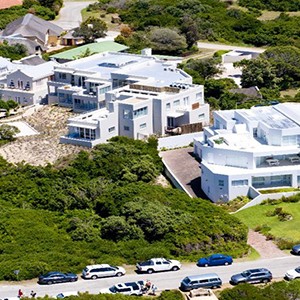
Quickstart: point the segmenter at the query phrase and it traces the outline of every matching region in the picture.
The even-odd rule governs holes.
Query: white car
[[[175,260],[170,260],[163,258],[153,258],[146,261],[135,264],[138,271],[139,272],[145,272],[149,274],[154,273],[152,272],[167,271],[176,271],[180,269],[181,268],[181,264],[179,261]]]
[[[112,266],[107,264],[101,264],[99,265],[90,265],[86,266],[82,272],[82,277],[85,279],[95,279],[103,277],[110,277],[115,276],[119,277],[125,275],[126,271],[123,267],[116,266]]]
[[[104,289],[100,290],[100,294],[117,294],[119,293],[124,295],[139,296],[143,295],[143,289],[145,282],[143,281],[136,281],[138,282],[134,282],[122,283],[116,284],[109,288]]]
[[[297,267],[297,268],[290,270],[286,272],[285,277],[288,280],[293,280],[297,278],[300,278],[300,267]]]

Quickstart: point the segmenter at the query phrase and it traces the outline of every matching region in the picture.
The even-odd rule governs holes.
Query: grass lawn
[[[271,227],[270,233],[276,237],[288,239],[292,241],[296,242],[300,241],[300,202],[298,203],[280,203],[276,205],[258,205],[241,211],[235,214],[236,218],[237,217],[249,227],[253,229],[257,226],[265,224]],[[292,215],[293,219],[290,221],[279,221],[278,217],[274,216],[270,217],[266,216],[266,212],[273,211],[278,207],[282,207],[284,211],[285,211]]]

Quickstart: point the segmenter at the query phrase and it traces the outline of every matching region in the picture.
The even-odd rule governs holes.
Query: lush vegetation
[[[137,299],[141,299],[140,296],[127,296],[120,294],[99,294],[79,293],[79,295],[75,296],[68,296],[68,299],[73,300],[126,300],[130,299],[132,300]],[[176,290],[172,290],[168,291],[164,291],[158,296],[143,296],[143,299],[150,300],[148,299],[163,300],[185,300],[184,296],[180,291]],[[37,297],[42,300],[45,300],[54,299],[47,296],[45,297]],[[26,299],[25,296],[24,299]]]
[[[81,152],[72,162],[61,161],[59,166],[36,167],[24,165],[13,166],[2,160],[0,166],[0,280],[7,279],[11,280],[16,279],[13,270],[20,269],[19,279],[32,278],[45,271],[56,270],[79,272],[87,264],[104,262],[116,264],[133,263],[139,260],[157,256],[177,257],[187,260],[195,260],[201,255],[218,251],[240,256],[247,252],[246,238],[247,230],[238,220],[221,209],[204,200],[198,199],[191,200],[185,193],[172,188],[163,188],[152,183],[163,168],[156,149],[158,143],[153,137],[147,142],[135,141],[119,137],[106,144],[97,146],[91,153]]]
[[[298,25],[300,18],[295,16],[289,16],[283,13],[274,20],[264,21],[257,20],[260,14],[262,9],[278,9],[283,11],[292,10],[299,10],[299,1],[290,1],[286,0],[278,1],[262,1],[258,0],[254,1],[242,0],[240,4],[246,6],[248,10],[242,10],[232,5],[234,1],[202,0],[204,1],[190,0],[179,0],[169,1],[153,0],[123,1],[123,2],[112,0],[100,0],[96,5],[92,5],[89,9],[95,11],[106,10],[107,13],[115,12],[119,13],[121,19],[124,23],[128,24],[131,30],[130,35],[127,30],[126,35],[120,34],[118,41],[128,45],[134,52],[144,47],[153,46],[156,51],[160,52],[160,47],[156,48],[151,38],[153,34],[152,32],[158,28],[162,30],[171,30],[179,35],[178,39],[180,42],[173,48],[170,44],[169,53],[173,52],[174,54],[183,53],[192,48],[196,41],[200,39],[214,41],[236,43],[244,43],[259,46],[291,45],[300,46],[300,42],[299,37],[300,29]],[[168,37],[163,43],[167,46]],[[166,36],[171,37],[171,31]]]
[[[27,55],[27,50],[26,46],[23,45],[18,43],[14,45],[10,45],[5,41],[1,44],[0,45],[0,57],[3,57],[8,58],[14,60],[18,60]]]
[[[5,28],[7,24],[23,16],[28,13],[34,14],[46,20],[53,20],[58,13],[63,3],[63,0],[24,0],[22,5],[0,10],[0,30]]]
[[[295,281],[289,282],[282,281],[278,282],[274,282],[265,286],[257,286],[246,284],[242,284],[230,289],[226,289],[220,293],[219,300],[262,300],[269,299],[292,300],[299,299],[300,293],[300,282],[296,280]]]
[[[243,210],[234,215],[249,227],[266,235],[268,239],[273,239],[281,249],[291,249],[293,244],[300,242],[300,235],[297,229],[300,224],[300,212],[299,208],[300,194],[287,198],[283,198],[279,200],[273,200],[267,201],[262,204]]]

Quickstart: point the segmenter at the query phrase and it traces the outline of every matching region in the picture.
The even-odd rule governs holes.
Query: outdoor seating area
[[[267,162],[269,166],[278,166],[279,164],[279,160],[277,159],[271,158],[267,158],[266,161]]]
[[[288,160],[293,163],[300,162],[300,157],[298,156],[291,156],[293,157],[288,157]]]

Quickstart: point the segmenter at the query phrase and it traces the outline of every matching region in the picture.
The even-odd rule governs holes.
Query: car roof
[[[228,255],[217,253],[215,254],[210,255],[210,257],[220,257],[218,256],[228,257]]]
[[[265,272],[270,272],[268,269],[264,268],[256,268],[258,269],[253,269],[245,270],[251,273],[262,272],[262,271]]]
[[[196,280],[204,278],[217,278],[215,277],[219,278],[219,276],[215,273],[207,273],[209,274],[205,274],[197,275],[187,276],[187,278],[189,278],[192,282],[192,280]]]
[[[95,268],[110,267],[112,267],[108,264],[96,264],[94,265],[89,265],[85,267],[89,269]]]
[[[64,274],[64,273],[57,271],[52,271],[45,273],[44,276],[47,276],[57,274]]]

